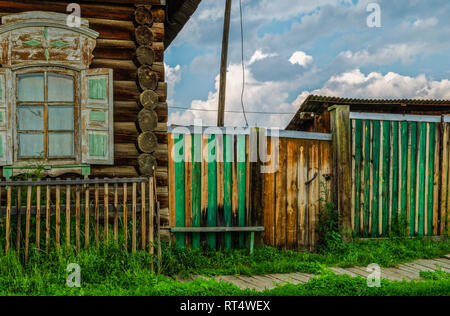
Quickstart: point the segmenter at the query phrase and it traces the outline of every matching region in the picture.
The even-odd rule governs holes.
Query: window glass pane
[[[74,155],[74,138],[73,133],[49,133],[49,157],[69,157]]]
[[[19,157],[44,157],[44,134],[29,134],[19,133]]]
[[[44,101],[44,73],[34,73],[32,74],[26,74],[18,76],[18,97],[19,101],[36,101],[34,102]]]
[[[55,131],[60,130],[74,130],[74,112],[73,106],[49,106],[48,109],[49,130]]]
[[[18,130],[35,131],[43,131],[44,127],[44,113],[43,106],[18,106]]]
[[[74,94],[73,87],[74,89],[73,77],[65,75],[48,73],[48,101],[70,102],[74,101]]]

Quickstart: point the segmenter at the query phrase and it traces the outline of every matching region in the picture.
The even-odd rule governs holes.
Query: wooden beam
[[[337,197],[337,206],[341,219],[341,230],[343,234],[344,240],[349,240],[352,232],[351,213],[351,145],[350,122],[350,106],[334,106],[329,109],[331,116],[331,129],[333,142],[334,172],[337,176],[334,185],[335,200]]]
[[[219,96],[218,117],[218,121],[217,125],[220,127],[224,126],[224,113],[225,109],[226,89],[227,67],[228,52],[229,32],[230,28],[231,8],[232,0],[226,0],[225,12],[224,23],[223,35],[222,46],[221,63],[220,72],[220,85]]]

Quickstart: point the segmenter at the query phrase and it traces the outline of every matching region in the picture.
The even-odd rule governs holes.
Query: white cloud
[[[292,88],[287,82],[263,82],[256,80],[250,70],[246,69],[245,73],[246,81],[244,104],[246,111],[253,112],[282,112],[295,113],[298,109],[292,104],[286,102],[289,95],[287,90]],[[169,124],[178,125],[193,125],[195,119],[203,119],[203,125],[210,126],[215,126],[217,122],[218,93],[220,76],[216,76],[215,91],[210,92],[206,100],[193,100],[190,109],[208,110],[206,111],[191,111],[171,113],[169,120]],[[242,69],[240,64],[231,64],[228,69],[227,78],[226,105],[226,111],[238,112],[236,113],[225,112],[225,126],[246,126],[242,112],[241,102],[242,80]],[[291,115],[258,114],[248,113],[247,117],[250,126],[271,127],[283,127],[290,121]]]
[[[257,61],[263,60],[270,57],[275,57],[278,55],[276,54],[266,54],[261,51],[262,50],[258,50],[260,49],[256,50],[252,57],[250,58],[249,65],[250,65]]]
[[[175,92],[175,87],[178,82],[180,82],[182,74],[181,67],[180,65],[176,65],[175,67],[171,67],[170,65],[164,63],[165,71],[165,78],[168,85],[168,96],[167,96],[169,104],[173,104],[173,100]]]
[[[298,51],[294,53],[289,60],[291,63],[292,64],[297,64],[305,68],[313,62],[313,57],[306,54],[306,53],[302,51]]]
[[[432,80],[424,75],[419,75],[415,77],[405,76],[396,73],[390,72],[384,75],[377,72],[372,72],[367,75],[364,74],[358,69],[352,71],[343,73],[332,77],[326,82],[322,88],[309,92],[305,91],[300,94],[294,104],[300,105],[306,98],[309,94],[353,98],[376,99],[401,99],[405,98],[414,99],[443,99],[450,100],[450,81],[446,79],[439,81]]]
[[[435,17],[430,17],[432,18],[424,19],[416,19],[418,20],[414,21],[413,26],[416,28],[430,28],[436,26],[439,22],[439,20]]]

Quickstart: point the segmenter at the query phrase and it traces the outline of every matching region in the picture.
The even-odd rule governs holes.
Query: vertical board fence
[[[441,236],[450,233],[450,116],[447,115],[443,117],[442,138],[442,165],[440,169],[441,176],[440,207],[440,223],[438,223]]]
[[[247,226],[249,215],[249,182],[248,137],[244,132],[233,134],[212,133],[208,134],[169,134],[169,188],[170,222],[172,227],[242,227]],[[217,247],[221,249],[242,248],[246,242],[244,232],[232,233],[193,233],[189,235],[184,233],[176,233],[176,241],[178,246],[191,246],[195,249],[199,248],[202,244],[206,244],[213,249]]]
[[[6,253],[14,250],[20,254],[22,250],[27,261],[31,249],[46,251],[75,247],[77,251],[104,242],[116,242],[122,244],[124,248],[134,252],[139,249],[146,250],[153,254],[156,246],[160,254],[160,241],[155,239],[155,234],[159,237],[159,212],[155,194],[155,185],[154,178],[119,178],[115,179],[95,179],[19,181],[8,181],[0,182],[0,228],[1,235],[0,244]]]
[[[363,113],[350,113],[352,136],[352,225],[353,231],[362,237],[387,237],[392,230],[400,230],[411,236],[429,236],[441,234],[445,231],[441,226],[444,215],[439,213],[441,201],[439,193],[441,170],[441,116],[427,116]],[[448,160],[442,166],[448,169]]]
[[[318,240],[318,231],[319,213],[325,202],[330,199],[332,175],[332,158],[331,135],[326,134],[299,132],[281,133],[278,143],[270,137],[267,142],[269,157],[276,157],[277,163],[273,164],[274,169],[262,175],[263,179],[264,197],[263,201],[265,234],[264,241],[266,245],[285,249],[300,250],[313,250]],[[273,155],[273,145],[278,144],[278,155]]]
[[[169,168],[170,222],[172,227],[241,227],[264,225],[264,244],[287,249],[313,249],[317,240],[317,228],[321,197],[325,198],[325,193],[330,193],[332,174],[332,163],[331,134],[324,134],[289,131],[282,131],[276,136],[263,130],[253,133],[248,130],[231,134],[219,133],[193,133],[191,128],[183,132],[180,128],[176,134],[175,127],[169,137]],[[199,248],[202,243],[212,248],[229,249],[244,246],[246,241],[244,233],[176,233],[175,238],[178,245]],[[262,151],[266,157],[260,160]]]

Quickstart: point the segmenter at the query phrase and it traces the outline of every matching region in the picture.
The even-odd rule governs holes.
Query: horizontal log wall
[[[166,102],[167,92],[167,86],[164,80],[164,35],[165,7],[160,5],[160,0],[140,1],[77,1],[81,7],[81,17],[87,19],[90,24],[90,28],[100,33],[96,47],[93,53],[95,57],[90,68],[112,68],[114,72],[114,101],[115,159],[115,166],[95,166],[92,170],[93,176],[107,176],[134,177],[139,174],[138,159],[140,152],[137,148],[137,139],[140,132],[138,125],[138,115],[142,108],[138,101],[142,90],[137,82],[137,70],[140,65],[135,59],[137,45],[135,39],[135,30],[138,25],[135,20],[135,4],[153,5],[151,9],[153,23],[149,26],[153,34],[152,48],[154,52],[154,62],[151,69],[157,74],[158,82],[155,91],[158,98],[155,110],[158,120],[156,129],[152,132],[156,135],[158,145],[154,154],[157,165],[158,198],[161,202],[162,211],[167,213],[168,203],[168,190],[167,181],[168,175],[167,152],[167,106]],[[0,1],[0,16],[29,11],[49,11],[61,13],[65,13],[69,1]]]

